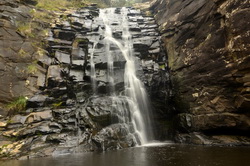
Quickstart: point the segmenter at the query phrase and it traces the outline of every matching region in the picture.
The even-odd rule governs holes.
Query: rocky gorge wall
[[[129,22],[133,40],[134,51],[138,61],[137,72],[149,92],[154,113],[152,117],[155,121],[154,131],[158,139],[163,140],[167,137],[181,143],[208,144],[232,144],[236,145],[250,144],[249,134],[250,126],[250,120],[248,111],[250,106],[250,93],[249,20],[249,2],[237,0],[230,1],[188,0],[183,1],[169,0],[156,0],[151,3],[150,9],[153,13],[159,25],[156,25],[152,15],[141,13],[131,8],[129,16]],[[16,0],[2,0],[0,4],[0,47],[0,111],[0,115],[7,115],[5,104],[20,96],[27,97],[27,109],[7,117],[0,117],[0,157],[39,157],[64,153],[116,149],[130,147],[135,145],[122,126],[111,121],[112,111],[117,107],[109,96],[106,96],[109,83],[106,76],[108,63],[104,50],[103,37],[98,36],[104,27],[102,20],[94,20],[99,14],[99,9],[94,5],[74,11],[63,11],[57,15],[58,19],[53,20],[46,42],[48,46],[46,50],[34,45],[34,39],[25,34],[18,22],[29,22],[33,19],[30,13],[32,6],[25,4],[21,4]],[[124,82],[122,81],[123,71],[122,67],[126,63],[119,51],[113,45],[112,50],[115,55],[116,81],[115,88],[122,90]],[[91,56],[95,43],[96,48],[93,60],[96,68],[98,97],[95,97],[91,83]],[[113,35],[117,40],[121,40],[121,28],[117,22],[113,22],[114,30]],[[38,23],[42,28],[48,25]],[[166,48],[166,52],[162,51],[162,47]],[[115,12],[120,13],[119,7]]]
[[[120,114],[126,114],[120,110],[127,109],[128,103],[124,102],[120,104],[114,101],[114,96],[111,96],[109,89],[111,85],[108,75],[108,63],[106,46],[104,34],[105,28],[104,20],[100,17],[100,11],[95,4],[90,6],[81,8],[76,11],[64,11],[55,18],[51,24],[51,28],[46,39],[47,47],[43,54],[37,57],[35,63],[39,70],[33,73],[40,73],[42,77],[36,77],[36,79],[41,84],[33,86],[38,89],[32,95],[28,96],[26,109],[15,113],[7,117],[2,117],[0,123],[0,157],[13,158],[41,157],[51,155],[60,155],[60,154],[101,150],[117,149],[135,146],[136,143],[122,123],[118,123]],[[132,38],[133,46],[133,52],[136,57],[136,72],[140,78],[154,92],[158,84],[153,82],[153,77],[165,74],[165,55],[160,46],[158,27],[152,16],[148,16],[132,8],[127,8],[128,28]],[[114,87],[118,93],[124,93],[124,67],[126,62],[121,52],[115,44],[111,44],[108,51],[112,53],[114,71]],[[118,41],[122,43],[123,27],[119,25],[122,20],[121,13],[121,8],[114,9],[114,18],[108,18],[112,27],[112,36]],[[93,86],[92,73],[93,63],[95,70],[95,87]],[[155,129],[158,133],[162,133],[157,128],[163,127],[161,123],[157,123]],[[156,119],[162,116],[154,114]]]
[[[201,144],[249,144],[250,116],[249,118],[250,100],[250,34],[250,17],[250,3],[246,0],[180,0],[156,0],[151,3],[151,9],[158,23],[166,51],[168,59],[168,66],[170,73],[170,78],[172,83],[173,97],[170,102],[174,105],[175,109],[172,110],[174,127],[174,134],[173,138],[178,142]]]

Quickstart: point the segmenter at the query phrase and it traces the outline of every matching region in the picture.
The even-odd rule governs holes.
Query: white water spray
[[[153,139],[153,136],[151,128],[150,115],[150,108],[148,98],[144,87],[141,81],[137,78],[136,73],[137,69],[135,63],[137,59],[133,56],[133,44],[132,37],[129,31],[128,16],[128,8],[122,8],[121,10],[122,20],[119,21],[121,27],[122,33],[122,40],[121,42],[114,38],[112,34],[112,26],[110,25],[109,18],[115,18],[114,8],[108,9],[101,9],[99,18],[102,18],[105,26],[104,38],[105,44],[105,51],[107,58],[108,62],[108,68],[107,70],[110,87],[110,91],[112,95],[113,105],[116,105],[116,113],[118,117],[120,123],[126,124],[129,131],[134,137],[135,142],[139,145],[142,145],[147,143]],[[111,44],[115,45],[120,51],[126,62],[124,76],[124,95],[118,95],[113,92],[115,91],[114,84],[115,86],[114,77],[114,72],[112,51],[110,50]]]
[[[93,92],[96,93],[96,73],[95,69],[94,56],[95,48],[97,43],[94,43],[93,46],[92,51],[90,57],[90,63],[91,69],[90,74],[92,86]]]

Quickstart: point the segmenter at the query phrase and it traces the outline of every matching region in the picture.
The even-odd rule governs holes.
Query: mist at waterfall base
[[[56,157],[45,158],[25,160],[14,160],[1,163],[0,161],[0,166],[58,166],[98,166],[177,166],[175,165],[182,166],[233,166],[237,165],[242,166],[248,166],[250,162],[249,153],[250,155],[250,147],[224,147],[202,146],[181,145],[171,144],[163,146],[147,147],[138,147],[126,149],[115,151],[99,152],[80,154],[69,155]]]

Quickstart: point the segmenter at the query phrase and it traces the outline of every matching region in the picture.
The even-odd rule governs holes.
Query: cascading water
[[[134,139],[134,142],[138,145],[142,145],[147,143],[153,139],[153,133],[151,128],[150,113],[150,108],[148,98],[143,84],[138,78],[136,74],[137,69],[135,64],[138,61],[133,54],[133,44],[132,37],[129,30],[128,15],[129,9],[125,8],[121,8],[121,18],[117,17],[114,7],[109,9],[101,9],[99,17],[102,19],[104,24],[103,33],[105,49],[105,53],[107,57],[107,79],[109,83],[109,90],[114,108],[112,113],[117,115],[119,123],[123,124],[126,126],[128,133],[132,135]],[[124,91],[121,93],[117,93],[115,90],[115,84],[116,84],[114,76],[115,71],[114,66],[114,58],[115,56],[113,50],[116,49],[112,47],[116,47],[124,58],[126,62],[124,72]],[[117,18],[116,24],[120,24],[121,32],[121,40],[118,40],[113,37],[113,32],[112,26],[110,22],[110,17],[113,20]],[[91,59],[94,58],[92,54]]]
[[[95,48],[97,43],[94,43],[93,45],[91,54],[90,59],[90,63],[91,69],[90,74],[92,87],[94,94],[96,91],[96,74],[94,60],[94,56]]]

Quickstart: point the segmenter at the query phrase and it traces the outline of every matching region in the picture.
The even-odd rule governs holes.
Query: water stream
[[[94,60],[94,56],[95,48],[97,43],[95,43],[97,42],[93,43],[92,51],[91,54],[90,59],[91,73],[90,71],[91,77],[91,82],[94,94],[95,92],[96,94],[96,74]]]
[[[104,26],[104,37],[105,53],[107,57],[107,78],[109,82],[109,93],[112,97],[113,105],[116,105],[117,108],[115,113],[119,115],[119,122],[125,124],[126,127],[130,134],[133,134],[134,140],[138,145],[142,145],[147,143],[153,139],[153,135],[151,130],[150,113],[150,107],[147,95],[144,86],[137,76],[136,59],[133,52],[133,44],[132,37],[129,30],[128,18],[129,8],[121,8],[121,19],[116,20],[118,24],[122,27],[122,37],[120,41],[113,37],[113,33],[112,24],[115,21],[110,22],[110,18],[114,19],[117,18],[117,14],[115,12],[115,8],[110,8],[108,9],[101,9],[99,17],[103,20]],[[124,72],[124,92],[120,93],[116,92],[115,85],[116,84],[114,76],[115,71],[114,64],[114,57],[116,56],[112,50],[113,49],[117,49],[120,51],[126,62]]]

